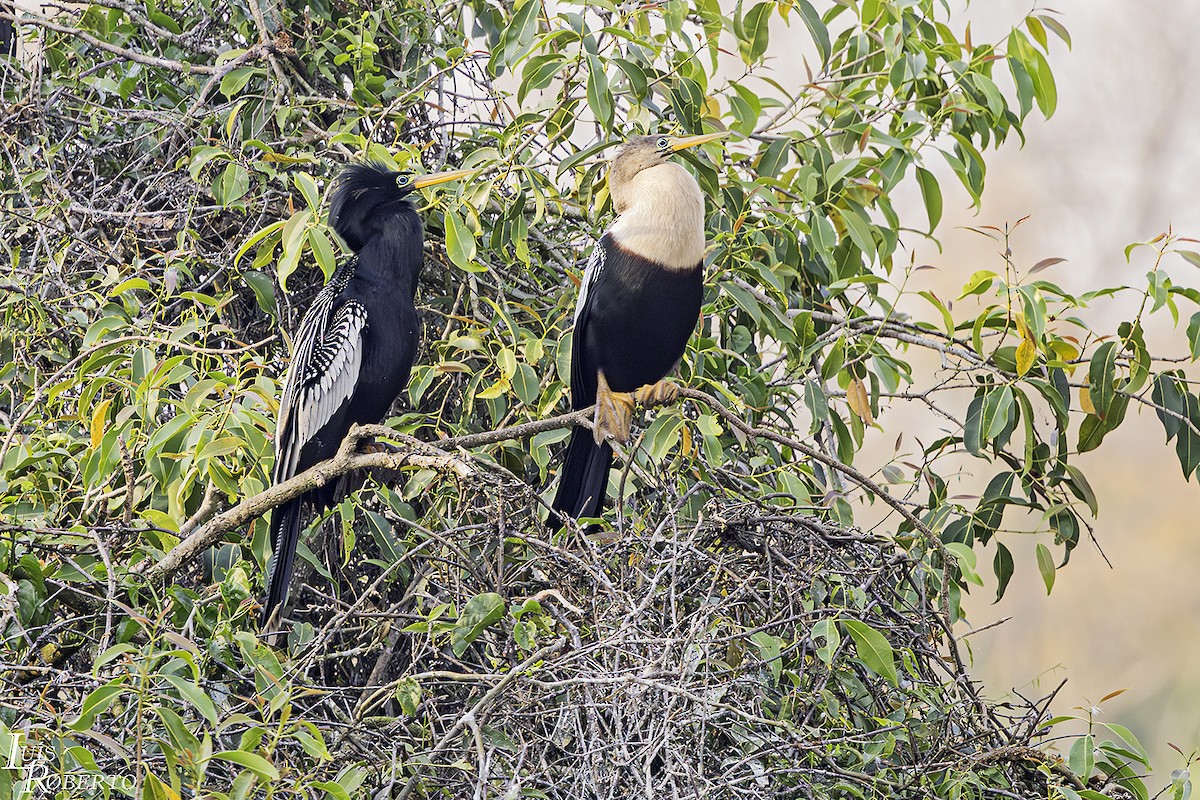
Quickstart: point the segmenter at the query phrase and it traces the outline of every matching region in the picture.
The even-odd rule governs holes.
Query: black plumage
[[[331,198],[330,224],[355,254],[340,266],[306,312],[295,337],[293,357],[286,376],[277,425],[274,483],[282,482],[333,456],[354,423],[378,423],[406,386],[419,341],[419,324],[414,302],[422,261],[422,223],[409,197],[413,190],[465,176],[469,170],[420,176],[393,171],[377,163],[352,164],[339,175]],[[263,614],[264,622],[286,601],[305,507],[326,508],[338,499],[339,487],[333,483],[285,503],[273,511],[270,527],[272,549]]]
[[[673,152],[720,137],[720,133],[682,139],[643,136],[626,144],[614,159],[608,179],[618,218],[596,245],[585,271],[576,311],[571,360],[571,406],[577,410],[596,404],[593,432],[578,427],[572,434],[548,524],[553,530],[561,527],[563,518],[596,517],[602,509],[613,453],[609,438],[623,444],[628,441],[634,400],[647,404],[671,401],[677,392],[662,380],[674,369],[699,318],[703,292],[703,199],[695,179],[681,166],[664,160]]]

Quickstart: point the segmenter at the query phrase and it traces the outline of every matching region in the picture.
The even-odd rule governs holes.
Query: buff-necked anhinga
[[[674,153],[724,136],[718,133],[690,137],[646,136],[632,139],[618,151],[608,171],[608,188],[617,217],[596,245],[585,270],[576,307],[571,364],[571,400],[574,410],[596,405],[593,432],[579,427],[573,431],[548,525],[554,530],[562,526],[562,518],[596,517],[601,511],[613,454],[608,438],[625,445],[629,439],[634,401],[649,405],[671,401],[678,392],[662,379],[677,365],[699,317],[703,291],[704,199],[696,179],[681,165],[666,159]]]
[[[333,456],[353,423],[379,423],[407,384],[419,340],[419,326],[414,300],[423,260],[423,224],[409,196],[413,191],[470,175],[472,169],[420,176],[391,170],[375,162],[348,166],[338,177],[331,199],[330,224],[353,252],[314,299],[301,321],[284,385],[277,426],[273,481],[278,484]],[[338,487],[332,484],[280,505],[272,514],[269,534],[273,550],[268,569],[268,590],[263,612],[264,623],[286,602],[305,504],[324,509],[337,500]]]

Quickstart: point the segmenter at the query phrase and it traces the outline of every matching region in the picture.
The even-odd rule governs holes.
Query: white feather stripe
[[[574,321],[576,325],[588,299],[590,287],[597,281],[604,269],[605,257],[604,248],[601,243],[597,242],[585,268],[581,283],[580,290],[574,315]]]
[[[328,303],[322,310],[324,314],[314,315],[313,310],[320,304],[315,302],[306,316],[297,339],[297,348],[285,386],[277,438],[276,483],[297,473],[301,451],[350,398],[358,381],[362,360],[362,332],[366,325],[366,311],[358,302],[348,301],[330,316]]]

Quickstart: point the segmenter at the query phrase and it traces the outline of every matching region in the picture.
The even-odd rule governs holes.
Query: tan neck
[[[613,202],[619,216],[607,231],[622,249],[672,270],[691,270],[702,262],[705,246],[703,197],[695,178],[682,166],[673,162],[664,162],[640,171],[629,181],[613,187]]]

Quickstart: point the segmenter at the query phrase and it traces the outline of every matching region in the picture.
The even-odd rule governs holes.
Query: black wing
[[[347,431],[324,430],[349,401],[358,383],[363,360],[363,331],[366,326],[366,310],[359,302],[340,298],[350,276],[343,271],[320,291],[303,318],[295,343],[295,352],[285,380],[276,432],[276,459],[273,477],[276,484],[287,480],[332,453],[316,455],[320,448],[305,455],[306,447],[319,437],[336,447]],[[268,592],[264,608],[264,620],[269,620],[274,610],[286,601],[295,554],[301,529],[301,508],[305,497],[298,497],[276,508],[272,516],[270,530],[272,554],[267,570]]]

